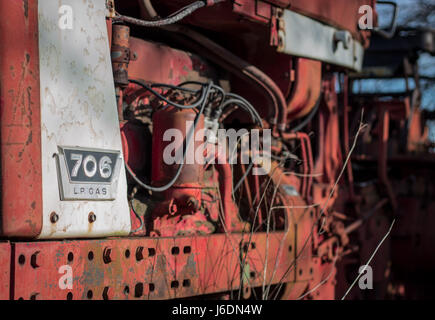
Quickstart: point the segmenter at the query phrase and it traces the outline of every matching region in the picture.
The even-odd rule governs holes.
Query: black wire
[[[132,79],[128,81],[131,82],[143,87],[144,88],[160,99],[164,101],[168,104],[181,109],[190,109],[200,107],[206,99],[207,94],[206,93],[204,89],[205,88],[202,88],[201,93],[202,93],[200,98],[194,103],[190,105],[182,105],[169,100],[154,90],[153,91],[152,87],[140,81]],[[165,85],[168,86],[170,85]]]
[[[138,185],[148,190],[155,192],[162,192],[167,190],[172,187],[180,175],[183,168],[187,152],[199,120],[201,116],[204,111],[205,106],[207,102],[207,97],[209,94],[213,83],[209,83],[205,91],[206,98],[202,102],[201,108],[194,121],[193,126],[186,136],[186,146],[183,152],[183,159],[179,166],[175,175],[171,181],[165,185],[160,187],[154,187],[146,184],[141,181],[132,171],[129,167],[127,163],[124,164],[128,172]]]
[[[261,119],[256,118],[254,114],[250,108],[243,103],[244,102],[239,100],[233,99],[232,99],[225,101],[222,105],[222,110],[223,110],[228,106],[233,104],[242,107],[242,109],[243,109],[249,113],[253,122],[257,122],[260,124],[262,124]]]
[[[219,116],[224,108],[231,104],[235,104],[243,108],[244,110],[249,112],[253,121],[257,120],[255,121],[263,128],[262,120],[257,111],[247,100],[240,96],[236,94],[232,93],[226,93],[222,88],[218,86],[213,84],[211,87],[220,93],[222,97],[221,103],[218,106],[219,111],[220,109]],[[204,83],[197,81],[186,81],[178,85],[181,87],[191,84],[200,85],[204,86]],[[227,101],[226,98],[233,98]]]
[[[201,89],[197,90],[186,88],[182,88],[184,87],[168,84],[158,83],[154,83],[149,86],[152,88],[156,87],[159,88],[167,88],[175,90],[183,91],[191,93],[199,93]]]
[[[212,89],[213,89],[220,93],[222,97],[222,101],[218,108],[218,115],[227,106],[231,104],[239,105],[241,107],[250,114],[253,121],[257,120],[258,124],[263,128],[263,124],[261,118],[255,108],[244,98],[238,95],[229,93],[227,95],[222,88],[210,82],[208,84],[196,81],[186,81],[177,86],[173,85],[156,83],[149,86],[143,82],[131,79],[130,82],[140,85],[147,90],[170,105],[183,109],[190,109],[195,108],[201,105],[200,113],[196,116],[193,127],[193,131],[196,128],[199,117],[203,114],[208,97]],[[182,90],[191,93],[198,93],[200,90],[202,94],[198,101],[189,106],[181,105],[171,101],[152,89],[154,87],[164,87],[176,90]],[[167,185],[160,187],[153,187],[142,182],[132,171],[127,164],[125,165],[128,172],[138,185],[146,189],[156,192],[161,192],[170,188],[178,178],[181,173],[183,167],[187,149],[191,141],[191,136],[189,131],[189,135],[185,138],[187,143],[186,148],[183,152],[183,161],[180,165],[175,176]],[[242,178],[237,183],[233,190],[233,195],[238,189],[242,183],[253,168],[253,163],[251,163]],[[201,89],[197,90],[183,88],[183,86],[193,84],[201,86]],[[232,99],[224,101],[228,97]]]
[[[262,120],[256,109],[245,99],[237,94],[229,93],[225,95],[228,97],[236,100],[240,100],[240,101],[245,107],[249,108],[257,120],[259,125],[263,128],[263,125]],[[241,104],[238,105],[242,106]]]
[[[204,84],[203,82],[197,81],[184,81],[186,82],[182,82],[182,83],[178,85],[181,87],[186,85],[193,84],[203,86]]]
[[[220,93],[222,97],[220,105],[218,107],[220,108],[227,95],[224,90],[220,87],[216,85],[213,84],[212,87],[212,89],[214,89]],[[180,84],[179,83],[179,87],[183,87],[183,86],[191,84],[204,86],[204,83],[197,81],[186,81]]]
[[[233,93],[228,93],[227,96],[228,97],[240,100],[246,104],[248,106],[256,113],[258,118],[260,118],[260,117],[257,112],[255,108],[253,107],[251,103],[241,96]]]

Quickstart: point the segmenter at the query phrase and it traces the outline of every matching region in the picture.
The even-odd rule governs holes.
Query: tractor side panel
[[[40,234],[42,226],[42,193],[41,140],[40,101],[39,71],[38,36],[38,2],[33,0],[19,1],[0,0],[0,81],[1,173],[1,196],[2,206],[0,216],[0,236],[33,238]]]

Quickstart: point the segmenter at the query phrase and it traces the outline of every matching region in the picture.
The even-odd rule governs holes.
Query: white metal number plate
[[[115,200],[116,198],[118,179],[120,168],[122,161],[119,151],[114,151],[91,149],[81,148],[59,147],[58,161],[59,181],[61,193],[61,200]]]
[[[42,177],[43,201],[43,226],[40,238],[46,239],[57,238],[89,238],[128,235],[131,227],[130,214],[127,198],[127,188],[125,171],[122,158],[122,149],[106,21],[106,0],[101,0],[39,0],[38,5],[41,113]],[[55,224],[50,221],[50,216],[54,212],[60,217]],[[97,217],[91,224],[89,218],[91,212]]]

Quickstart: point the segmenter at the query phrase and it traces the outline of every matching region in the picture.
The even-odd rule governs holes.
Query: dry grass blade
[[[307,245],[314,232],[315,227],[322,219],[322,227],[326,221],[324,217],[324,212],[327,207],[329,202],[334,194],[337,186],[346,169],[351,156],[357,144],[358,138],[367,125],[363,123],[364,108],[361,113],[361,117],[360,124],[354,139],[351,149],[350,149],[342,168],[342,169],[335,182],[320,212],[319,216],[313,224],[310,233],[307,237],[301,249],[295,258],[290,264],[286,271],[279,282],[279,286],[277,286],[271,294],[275,293],[274,299],[276,299],[284,283],[283,280],[292,269],[295,265],[297,261]],[[322,232],[322,228],[319,228],[319,234],[323,233]]]
[[[377,246],[374,251],[365,265],[364,269],[360,272],[353,282],[344,295],[341,300],[344,300],[351,290],[361,276],[367,268],[367,267],[370,263],[376,254],[378,250],[389,235],[392,229],[395,222],[395,219],[394,219],[388,231]]]

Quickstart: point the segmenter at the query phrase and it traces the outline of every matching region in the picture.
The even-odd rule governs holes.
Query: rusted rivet
[[[37,262],[37,257],[40,252],[41,251],[39,251],[35,252],[33,255],[32,253],[31,260],[31,266],[35,269],[39,267],[38,263]]]
[[[37,295],[38,297],[39,293],[35,293],[30,296],[30,300],[37,300]]]
[[[88,218],[89,223],[92,223],[96,221],[96,214],[95,216],[94,212],[90,212]]]
[[[59,219],[59,217],[56,212],[52,212],[50,215],[50,220],[52,224],[53,222],[53,224],[57,222]]]
[[[112,261],[111,258],[111,248],[106,247],[103,252],[103,260],[105,264],[107,264],[111,262]]]

